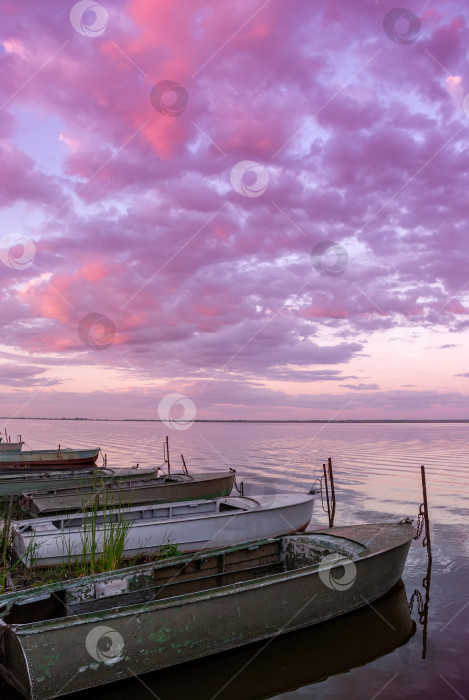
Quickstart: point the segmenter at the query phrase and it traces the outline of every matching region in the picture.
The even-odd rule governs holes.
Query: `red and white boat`
[[[67,449],[24,451],[12,452],[10,451],[0,452],[0,471],[5,470],[12,470],[23,469],[27,470],[42,469],[69,469],[72,467],[89,467],[95,465],[99,452],[99,448],[87,449]]]

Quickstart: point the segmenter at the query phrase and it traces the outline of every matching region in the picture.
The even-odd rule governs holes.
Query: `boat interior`
[[[350,556],[350,551],[345,551],[350,542],[341,538],[330,538],[330,542],[325,542],[322,536],[312,534],[287,536],[266,540],[239,548],[231,548],[201,555],[179,558],[177,562],[162,562],[124,569],[111,574],[89,577],[83,582],[73,582],[62,588],[57,584],[37,592],[29,591],[12,597],[0,607],[0,619],[6,624],[27,624],[120,607],[168,599],[178,596],[212,590],[242,582],[248,582],[278,574],[283,574],[312,566],[337,562],[337,567],[341,567],[340,561]],[[366,548],[354,542],[357,553]]]
[[[15,526],[17,531],[21,533],[34,532],[45,532],[52,529],[61,530],[80,528],[89,523],[91,518],[94,525],[98,527],[107,524],[124,520],[136,523],[140,521],[163,520],[173,518],[215,514],[227,512],[243,512],[257,509],[260,505],[253,499],[242,497],[229,497],[211,500],[190,501],[166,505],[153,505],[104,511],[89,515],[81,513],[74,515],[63,515],[55,517],[16,521]]]
[[[184,475],[165,475],[157,476],[153,474],[151,477],[137,475],[133,478],[121,478],[117,481],[112,480],[101,482],[97,478],[97,483],[83,486],[64,488],[59,487],[52,489],[27,492],[23,495],[30,499],[45,499],[55,497],[65,497],[71,495],[81,495],[94,494],[97,489],[104,489],[104,496],[106,492],[121,491],[138,488],[146,488],[154,486],[160,486],[163,484],[180,483],[183,479]]]

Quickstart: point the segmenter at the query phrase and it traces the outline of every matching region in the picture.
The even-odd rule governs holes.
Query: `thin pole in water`
[[[425,530],[425,535],[423,543],[427,550],[429,561],[432,561],[431,541],[430,536],[430,528],[428,510],[427,492],[426,485],[425,467],[421,464],[421,472],[423,495],[424,514]]]
[[[330,481],[331,491],[331,528],[334,524],[335,513],[336,507],[336,502],[334,482],[332,464],[331,458],[328,458],[328,469]]]
[[[327,503],[327,508],[329,523],[329,527],[332,527],[331,522],[331,512],[329,495],[328,480],[325,463],[323,463],[324,482],[325,486]]]
[[[168,467],[168,476],[170,473],[170,466],[169,447],[169,440],[167,435],[166,437],[166,443],[165,441],[166,449],[166,459]]]

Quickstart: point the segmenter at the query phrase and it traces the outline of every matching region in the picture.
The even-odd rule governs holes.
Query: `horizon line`
[[[197,419],[190,422],[190,424],[195,423],[302,423],[327,423],[341,424],[346,423],[469,423],[469,418],[463,418],[417,419],[368,419],[363,419]],[[133,418],[100,418],[78,417],[71,418],[61,417],[33,417],[3,416],[0,420],[38,420],[61,421],[80,421],[103,422],[143,422],[162,423],[166,426],[167,422],[186,424],[188,422],[175,419],[168,421],[157,419]]]

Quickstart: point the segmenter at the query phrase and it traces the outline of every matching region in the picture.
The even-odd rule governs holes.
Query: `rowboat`
[[[176,543],[181,552],[191,552],[236,544],[252,538],[273,537],[284,533],[305,530],[312,516],[315,494],[279,494],[271,496],[260,496],[256,499],[240,496],[114,509],[94,512],[90,514],[83,513],[13,521],[11,525],[12,548],[15,554],[28,567],[42,567],[82,560],[91,534],[94,542],[93,557],[103,552],[113,526],[115,533],[122,523],[128,522],[123,557],[129,559],[156,553],[163,544]]]
[[[392,588],[401,577],[415,529],[407,522],[332,528],[306,534],[266,539],[192,556],[186,556],[4,595],[0,600],[0,672],[27,700],[44,700],[203,657],[320,623],[374,602]]]
[[[98,489],[104,484],[110,482],[117,482],[128,479],[136,475],[140,478],[153,478],[157,476],[157,469],[140,469],[81,468],[77,469],[23,471],[18,470],[6,471],[0,470],[0,503],[13,495],[15,502],[23,492],[32,490],[36,491],[65,488],[82,487],[92,487]]]
[[[141,679],[131,678],[105,686],[99,686],[86,690],[86,700],[125,700],[140,695],[143,681],[149,696],[166,700],[178,700],[188,697],[187,689],[190,688],[190,700],[204,700],[215,698],[223,700],[258,700],[262,698],[283,697],[301,687],[324,681],[328,677],[343,673],[372,662],[406,644],[415,633],[416,625],[410,615],[404,583],[400,580],[391,590],[374,603],[328,621],[286,634],[278,635],[267,643],[263,641],[209,656],[192,663],[174,666],[143,675]],[[0,697],[4,700],[18,700],[17,692],[0,682]],[[311,688],[308,697],[317,697]],[[292,697],[304,697],[301,692]]]
[[[68,469],[72,466],[91,466],[95,464],[99,453],[99,448],[91,449],[66,449],[48,450],[41,450],[17,452],[10,452],[0,453],[0,470],[25,469],[42,469],[47,468],[64,469]]]
[[[42,516],[61,513],[81,512],[98,507],[104,508],[175,502],[193,499],[212,499],[230,494],[233,487],[235,470],[225,472],[212,472],[195,474],[175,473],[157,475],[154,471],[151,477],[141,475],[136,471],[128,478],[108,481],[98,488],[94,484],[66,489],[58,488],[23,493],[19,500],[20,507],[26,512],[35,516]]]

